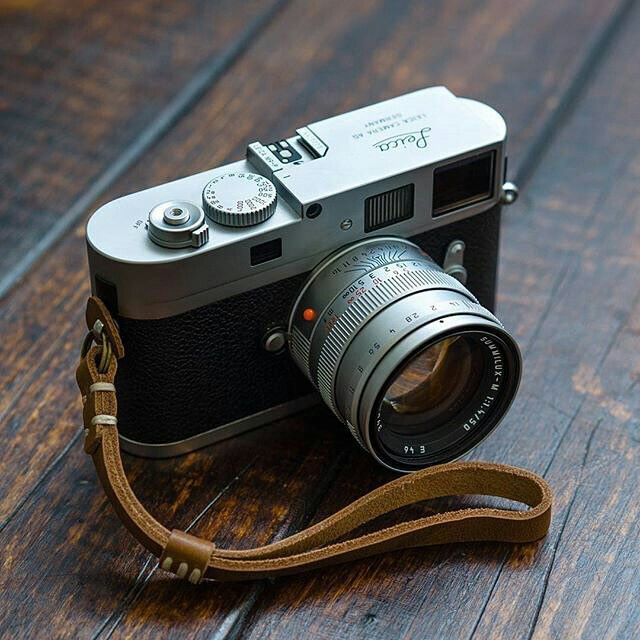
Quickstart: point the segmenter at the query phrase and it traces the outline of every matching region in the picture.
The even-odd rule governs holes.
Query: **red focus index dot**
[[[312,321],[316,319],[317,315],[316,311],[312,308],[308,308],[303,311],[303,317],[305,321]]]

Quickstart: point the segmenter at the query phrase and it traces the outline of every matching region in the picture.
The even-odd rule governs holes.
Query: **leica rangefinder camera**
[[[123,447],[133,454],[160,457],[180,454],[291,414],[320,401],[324,403],[378,462],[396,471],[410,471],[455,459],[470,450],[497,426],[517,392],[522,362],[517,344],[494,315],[501,204],[514,199],[516,189],[505,182],[506,123],[496,111],[481,102],[457,97],[444,87],[432,87],[303,126],[290,137],[267,143],[253,142],[247,146],[245,159],[113,200],[94,213],[86,226],[92,291],[104,301],[118,321],[126,352],[117,375],[120,429]]]

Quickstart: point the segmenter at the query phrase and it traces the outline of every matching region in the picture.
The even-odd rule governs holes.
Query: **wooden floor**
[[[1,636],[6,637],[267,638],[639,638],[640,626],[640,4],[622,0],[519,0],[400,2],[394,0],[254,1],[79,0],[73,3],[15,0],[0,4],[0,441]],[[242,157],[247,141],[277,139],[305,123],[433,83],[448,85],[455,93],[487,101],[503,113],[510,128],[510,172],[523,194],[503,218],[498,314],[519,339],[526,361],[521,392],[501,429],[472,456],[526,466],[546,476],[556,493],[551,533],[541,545],[472,544],[401,552],[303,576],[245,584],[192,586],[167,577],[121,527],[99,487],[90,461],[82,452],[79,399],[73,377],[89,288],[83,234],[86,215],[107,199]],[[326,515],[389,478],[327,413],[319,408],[189,456],[167,461],[125,460],[128,473],[141,499],[163,523],[199,532],[225,547],[247,547],[278,539]]]

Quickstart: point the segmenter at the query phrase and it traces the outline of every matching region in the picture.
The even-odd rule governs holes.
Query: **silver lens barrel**
[[[479,303],[463,285],[448,275],[413,243],[399,238],[372,238],[342,249],[328,257],[313,271],[293,307],[289,328],[291,354],[338,418],[348,426],[359,443],[383,464],[397,470],[407,471],[457,457],[466,451],[497,425],[514,395],[520,376],[520,356],[516,345],[497,319]],[[436,452],[426,435],[396,437],[400,451],[385,451],[385,421],[379,405],[381,393],[407,360],[426,347],[452,335],[466,335],[485,362],[485,388],[490,389],[488,376],[496,374],[495,393],[469,395],[469,407],[460,407],[457,417],[477,415],[437,436],[444,447]],[[443,444],[460,429],[459,443]],[[502,383],[503,374],[510,378]]]

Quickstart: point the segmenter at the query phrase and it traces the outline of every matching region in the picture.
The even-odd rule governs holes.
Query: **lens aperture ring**
[[[346,422],[356,425],[362,424],[358,415],[359,401],[369,377],[390,352],[400,347],[407,337],[423,330],[423,327],[431,326],[435,335],[455,317],[464,317],[467,324],[474,316],[480,321],[489,322],[493,326],[500,328],[500,323],[494,316],[480,305],[460,294],[441,290],[423,290],[406,297],[376,314],[350,342],[340,362],[336,379],[334,400],[339,416]]]
[[[446,274],[429,260],[385,265],[369,273],[367,277],[358,281],[365,283],[350,297],[342,292],[325,315],[324,323],[319,325],[312,342],[309,359],[311,372],[317,372],[313,379],[323,399],[336,414],[340,416],[335,401],[335,382],[340,361],[350,342],[360,329],[374,316],[387,306],[406,296],[423,290],[444,289],[455,291],[466,295],[473,303],[477,302],[457,280]],[[398,272],[390,276],[384,271],[388,269]],[[354,287],[350,286],[345,291],[349,291]]]

